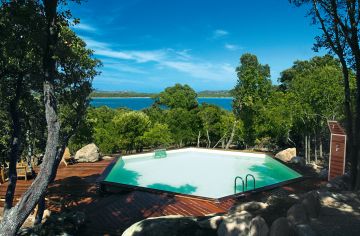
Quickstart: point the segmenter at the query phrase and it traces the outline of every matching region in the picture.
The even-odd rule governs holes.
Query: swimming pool
[[[105,178],[102,184],[106,185],[139,188],[143,190],[159,190],[178,194],[195,196],[212,199],[218,199],[247,191],[253,190],[254,186],[252,175],[255,179],[255,189],[257,189],[287,181],[294,179],[301,178],[300,174],[272,158],[264,154],[259,154],[239,152],[215,150],[192,148],[167,151],[167,157],[163,158],[155,158],[153,153],[133,155],[120,158],[115,164]],[[237,176],[241,177],[244,181],[244,185],[239,177],[235,188],[234,181]],[[248,184],[246,188],[246,177],[248,175]]]

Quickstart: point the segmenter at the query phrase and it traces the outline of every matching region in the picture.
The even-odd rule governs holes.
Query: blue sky
[[[288,0],[261,0],[257,1],[239,0],[110,0],[103,1],[94,0],[89,0],[79,5],[70,5],[74,17],[80,18],[81,23],[73,28],[78,35],[85,40],[89,48],[93,49],[97,58],[103,61],[102,74],[95,79],[93,84],[95,89],[102,90],[126,90],[146,92],[158,92],[176,83],[188,84],[197,91],[206,90],[232,89],[235,85],[237,80],[235,69],[239,64],[239,58],[244,53],[251,53],[257,55],[261,63],[270,65],[272,80],[275,84],[281,71],[291,66],[294,61],[308,59],[318,54],[311,50],[318,29],[310,24],[310,19],[304,17],[307,9],[296,8],[288,3]]]

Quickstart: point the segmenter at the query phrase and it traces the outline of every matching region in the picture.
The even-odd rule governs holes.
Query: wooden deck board
[[[67,166],[60,166],[57,175],[55,182],[48,187],[47,198],[51,199],[47,204],[48,208],[55,211],[67,210],[84,211],[87,217],[86,227],[84,227],[82,234],[87,235],[120,235],[128,227],[136,222],[146,218],[167,215],[202,216],[209,214],[220,213],[226,212],[236,203],[236,199],[230,199],[220,202],[212,202],[199,199],[185,197],[177,195],[173,196],[166,194],[162,194],[135,190],[135,191],[119,194],[106,194],[104,197],[98,194],[96,180],[102,177],[101,174],[112,161],[110,160],[105,160],[95,163],[80,163]],[[15,194],[15,198],[19,198],[31,184],[33,180],[18,180]],[[4,198],[5,192],[7,187],[7,183],[0,185],[0,197]],[[300,183],[299,187],[282,187],[286,191],[295,191],[302,188]],[[0,207],[5,203],[0,200]]]
[[[109,194],[105,196],[100,196],[97,192],[96,179],[101,178],[101,174],[112,161],[105,160],[95,163],[80,163],[73,165],[66,166],[60,165],[55,182],[49,186],[47,195],[52,201],[46,203],[50,209],[56,211],[65,210],[77,210],[84,211],[87,216],[87,224],[83,232],[89,235],[121,234],[128,227],[132,224],[140,220],[150,217],[166,215],[202,216],[206,214],[225,212],[227,207],[219,206],[218,204],[194,199],[184,198],[180,196],[170,196],[166,194],[160,194],[138,191],[134,191],[123,194]],[[15,199],[19,199],[32,183],[32,180],[18,180],[15,193]],[[5,195],[8,183],[6,183],[0,186],[0,197],[3,199]],[[0,206],[3,206],[4,202],[0,200]],[[60,203],[64,206],[55,205],[56,202]]]

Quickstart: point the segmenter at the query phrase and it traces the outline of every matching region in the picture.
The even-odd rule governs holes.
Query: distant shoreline
[[[133,99],[140,98],[151,98],[159,96],[160,93],[150,93],[152,92],[147,93],[130,91],[95,91],[90,94],[90,98],[135,98]],[[205,91],[196,92],[197,96],[202,99],[205,98],[232,98],[232,94],[231,91],[227,90],[221,90],[213,91],[203,90]]]

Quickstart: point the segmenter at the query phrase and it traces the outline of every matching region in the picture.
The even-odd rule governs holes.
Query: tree
[[[242,126],[242,122],[239,121],[241,120],[236,119],[235,115],[231,112],[224,111],[220,118],[220,132],[221,140],[222,148],[229,149],[231,144],[236,140],[240,141],[240,139],[242,135],[242,131],[243,127]]]
[[[153,124],[158,123],[165,123],[166,121],[166,112],[162,109],[161,108],[158,104],[153,104],[152,106],[143,110],[143,111],[150,119]]]
[[[207,148],[213,147],[212,146],[212,139],[218,140],[221,138],[220,135],[220,124],[221,116],[224,112],[218,106],[206,104],[202,104],[199,108],[198,116],[201,122],[201,126],[203,127],[203,133],[205,133],[207,141]]]
[[[39,124],[42,119],[21,124],[19,120],[20,115],[27,115],[33,120],[37,118],[32,112],[36,110],[36,115],[45,110],[47,129],[46,146],[42,165],[38,174],[31,187],[23,195],[20,202],[12,207],[13,190],[16,180],[9,187],[7,191],[6,207],[0,229],[0,235],[14,235],[38,202],[41,213],[46,187],[55,178],[56,170],[67,142],[82,119],[85,110],[88,103],[87,98],[91,90],[91,80],[97,73],[94,68],[98,65],[98,61],[91,59],[92,51],[85,49],[85,43],[74,35],[68,28],[69,11],[57,12],[57,1],[50,1],[44,0],[43,5],[37,1],[22,1],[2,2],[1,11],[8,14],[1,14],[0,27],[4,27],[8,34],[1,34],[3,44],[0,56],[1,62],[4,66],[2,71],[1,82],[9,80],[10,87],[2,91],[9,92],[11,88],[15,88],[14,98],[8,102],[13,104],[11,113],[13,124],[12,147],[10,153],[10,176],[16,176],[16,162],[20,154],[20,135],[24,133],[21,125],[31,131]],[[10,53],[14,45],[23,42],[22,46],[16,45],[24,54]],[[44,99],[45,109],[38,109],[42,97]],[[60,132],[60,121],[64,125],[64,129]],[[16,87],[11,86],[11,81],[16,81]],[[13,36],[14,42],[7,40]],[[58,108],[64,113],[59,114]],[[28,97],[23,99],[24,94]]]
[[[176,108],[166,111],[166,123],[171,131],[174,142],[180,147],[181,147],[194,141],[196,136],[198,132],[197,125],[196,112],[195,110],[189,111],[185,109],[181,108]]]
[[[56,68],[54,52],[58,38],[57,11],[57,1],[52,1],[44,0],[44,15],[46,20],[45,43],[42,69],[43,69],[44,80],[43,85],[45,109],[48,132],[46,148],[42,165],[39,173],[32,185],[23,195],[20,202],[13,207],[8,205],[4,212],[4,218],[1,223],[1,235],[14,235],[30,213],[32,211],[39,200],[44,194],[51,177],[51,173],[54,166],[58,145],[59,133],[60,126],[58,121],[56,97],[54,95],[54,80]],[[19,154],[18,152],[17,135],[20,131],[17,124],[16,118],[18,110],[14,109],[13,121],[15,122],[13,136],[13,144],[11,157],[9,170],[11,177],[16,176],[16,161]],[[11,196],[8,195],[14,190],[13,187],[9,186],[7,193],[7,202],[12,204]],[[19,79],[16,88],[17,89],[21,89]],[[15,96],[19,96],[19,91],[17,91]],[[14,102],[16,102],[20,99],[15,98]],[[7,6],[5,2],[4,4],[5,8]],[[17,107],[16,103],[13,107]]]
[[[307,150],[311,143],[311,137],[313,137],[315,159],[317,159],[318,149],[322,157],[322,152],[323,134],[327,129],[326,121],[335,119],[342,120],[343,106],[344,100],[342,94],[342,79],[341,66],[338,60],[329,55],[321,57],[315,57],[307,61],[296,61],[292,67],[281,73],[280,83],[282,82],[281,88],[287,93],[292,95],[292,101],[285,102],[295,107],[296,112],[291,115],[294,119],[293,123],[296,123],[295,127],[298,127],[298,131],[304,139],[305,156],[309,162],[310,157]],[[308,145],[305,144],[310,140]],[[284,121],[288,120],[284,117]]]
[[[121,114],[115,116],[112,121],[114,125],[116,132],[119,138],[119,146],[123,148],[128,152],[130,152],[135,149],[138,151],[141,151],[143,147],[142,139],[141,138],[144,134],[150,127],[150,119],[145,113],[141,112],[132,111]]]
[[[9,141],[10,145],[4,153],[8,154],[7,160],[9,161],[9,183],[5,199],[4,210],[4,214],[12,207],[13,195],[15,190],[17,178],[16,169],[16,163],[19,158],[25,138],[23,130],[25,125],[23,120],[27,118],[23,108],[27,108],[29,105],[30,88],[33,88],[36,92],[40,86],[39,80],[40,76],[36,74],[40,66],[41,56],[37,51],[39,47],[39,39],[43,34],[39,29],[43,28],[44,24],[41,17],[37,13],[39,6],[33,2],[20,3],[16,2],[10,3],[3,3],[0,8],[1,12],[0,17],[0,35],[1,39],[0,60],[1,65],[0,74],[1,98],[4,109],[10,121]],[[33,20],[34,24],[30,24]]]
[[[282,91],[276,87],[273,88],[269,98],[268,98],[267,102],[261,110],[258,117],[259,125],[256,132],[258,133],[260,137],[258,140],[258,145],[264,147],[264,144],[268,148],[275,149],[279,146],[281,147],[289,145],[289,144],[297,146],[297,144],[293,141],[291,136],[294,135],[295,117],[299,110],[299,104],[295,98],[294,94],[288,91]],[[280,87],[283,85],[281,83]]]
[[[165,124],[155,123],[150,129],[143,134],[142,138],[142,142],[143,142],[145,146],[148,146],[152,148],[165,147],[166,147],[173,142],[169,128],[167,124]]]
[[[182,108],[188,110],[190,110],[194,108],[198,105],[196,98],[197,98],[197,94],[196,93],[190,86],[186,85],[176,84],[175,86],[166,88],[164,91],[159,94],[156,98],[157,103],[161,105],[164,105],[171,109],[178,108]]]
[[[238,79],[238,81],[233,92],[234,96],[233,108],[235,113],[242,121],[244,125],[244,140],[246,144],[252,146],[255,144],[256,136],[255,132],[256,128],[256,118],[260,109],[268,98],[271,91],[270,70],[269,65],[261,65],[255,55],[249,54],[243,54],[240,59],[240,66],[236,68]]]
[[[312,17],[313,23],[320,25],[322,32],[316,39],[315,50],[322,47],[327,49],[332,53],[336,54],[340,61],[342,67],[344,95],[345,105],[346,127],[348,138],[348,146],[347,150],[351,160],[351,165],[352,185],[354,189],[360,189],[360,173],[359,169],[360,149],[359,142],[360,144],[360,60],[359,15],[360,6],[358,1],[352,0],[345,1],[335,0],[290,0],[290,2],[298,6],[305,4],[309,4],[311,8],[308,15]],[[356,79],[356,90],[355,95],[351,95],[349,74],[352,69],[354,71]],[[355,108],[353,109],[351,105],[351,97],[355,96]]]

